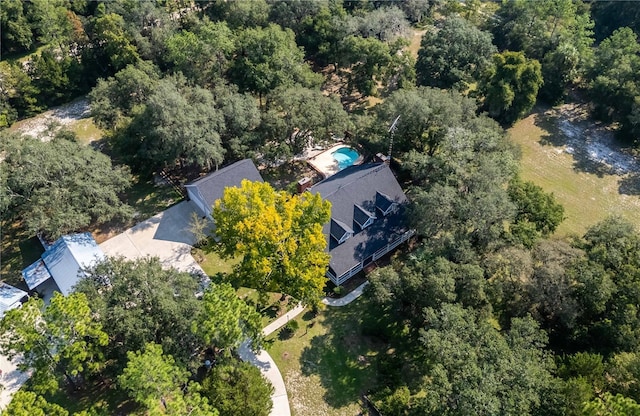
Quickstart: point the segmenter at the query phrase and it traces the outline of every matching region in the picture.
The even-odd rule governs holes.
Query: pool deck
[[[332,153],[341,148],[350,148],[352,147],[342,143],[335,145],[324,151],[308,159],[307,161],[311,167],[320,173],[325,179],[340,171],[338,161],[333,157]],[[361,154],[354,164],[357,165],[363,163],[363,157]]]

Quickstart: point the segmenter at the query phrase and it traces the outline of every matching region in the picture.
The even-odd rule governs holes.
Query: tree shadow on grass
[[[279,314],[280,309],[279,305],[271,305],[266,308],[263,309],[259,312],[264,316],[265,316],[269,318],[269,320],[273,320],[277,318]]]
[[[619,186],[618,190],[620,194],[627,195],[640,195],[640,172],[633,172],[624,177],[618,182]]]
[[[325,314],[324,324],[328,330],[326,334],[312,338],[308,346],[303,349],[300,359],[302,372],[305,376],[318,375],[325,390],[324,401],[334,408],[340,408],[359,401],[360,396],[376,387],[376,355],[384,348],[384,344],[379,339],[363,335],[361,314],[366,312],[364,307],[369,303],[361,299],[346,307],[328,309]]]
[[[578,172],[590,173],[602,177],[609,175],[615,175],[620,176],[626,173],[637,169],[638,165],[628,148],[624,147],[615,137],[613,126],[597,122],[591,119],[582,106],[565,106],[545,111],[541,110],[535,115],[534,124],[546,133],[540,136],[539,144],[561,147],[557,152],[565,152],[572,155],[573,161],[573,169]]]
[[[544,146],[555,146],[560,147],[567,144],[567,137],[561,133],[556,124],[557,122],[557,115],[541,111],[534,115],[534,125],[538,127],[545,132],[545,133],[540,136],[539,143]]]

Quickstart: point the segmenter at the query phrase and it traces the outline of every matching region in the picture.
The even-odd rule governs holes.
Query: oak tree
[[[48,238],[54,239],[66,233],[81,229],[91,224],[102,223],[116,218],[121,219],[131,216],[132,208],[120,201],[119,194],[130,186],[131,176],[127,168],[113,166],[108,156],[76,141],[73,133],[62,131],[51,141],[47,142],[27,136],[9,136],[4,162],[6,175],[1,176],[3,190],[7,193],[6,203],[8,209],[3,211],[3,218],[21,217],[30,233],[42,232]]]
[[[461,91],[465,90],[491,65],[491,57],[497,50],[493,44],[491,34],[480,30],[462,18],[452,17],[445,20],[440,27],[433,30],[428,30],[422,37],[416,68],[419,85],[431,86],[441,88],[449,88],[453,87]]]
[[[543,83],[540,63],[534,59],[529,59],[521,52],[513,52],[507,51],[500,54],[494,55],[493,66],[484,77],[480,85],[480,89],[484,96],[484,107],[492,117],[501,122],[509,125],[521,118],[532,108],[536,101],[539,88]]]

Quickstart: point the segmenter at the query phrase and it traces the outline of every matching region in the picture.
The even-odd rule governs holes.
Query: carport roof
[[[2,317],[6,311],[12,308],[26,296],[28,296],[26,292],[22,290],[2,282],[0,282],[0,317]]]

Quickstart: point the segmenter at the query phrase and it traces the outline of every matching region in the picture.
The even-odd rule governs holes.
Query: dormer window
[[[384,217],[391,213],[396,209],[397,205],[390,197],[380,192],[376,192],[376,209],[380,211]]]
[[[376,220],[376,215],[356,203],[354,206],[354,222],[361,228],[359,229],[364,229],[372,224]]]
[[[330,233],[331,237],[335,239],[340,245],[349,238],[353,236],[354,232],[351,228],[342,222],[338,220],[332,218],[330,226]]]

